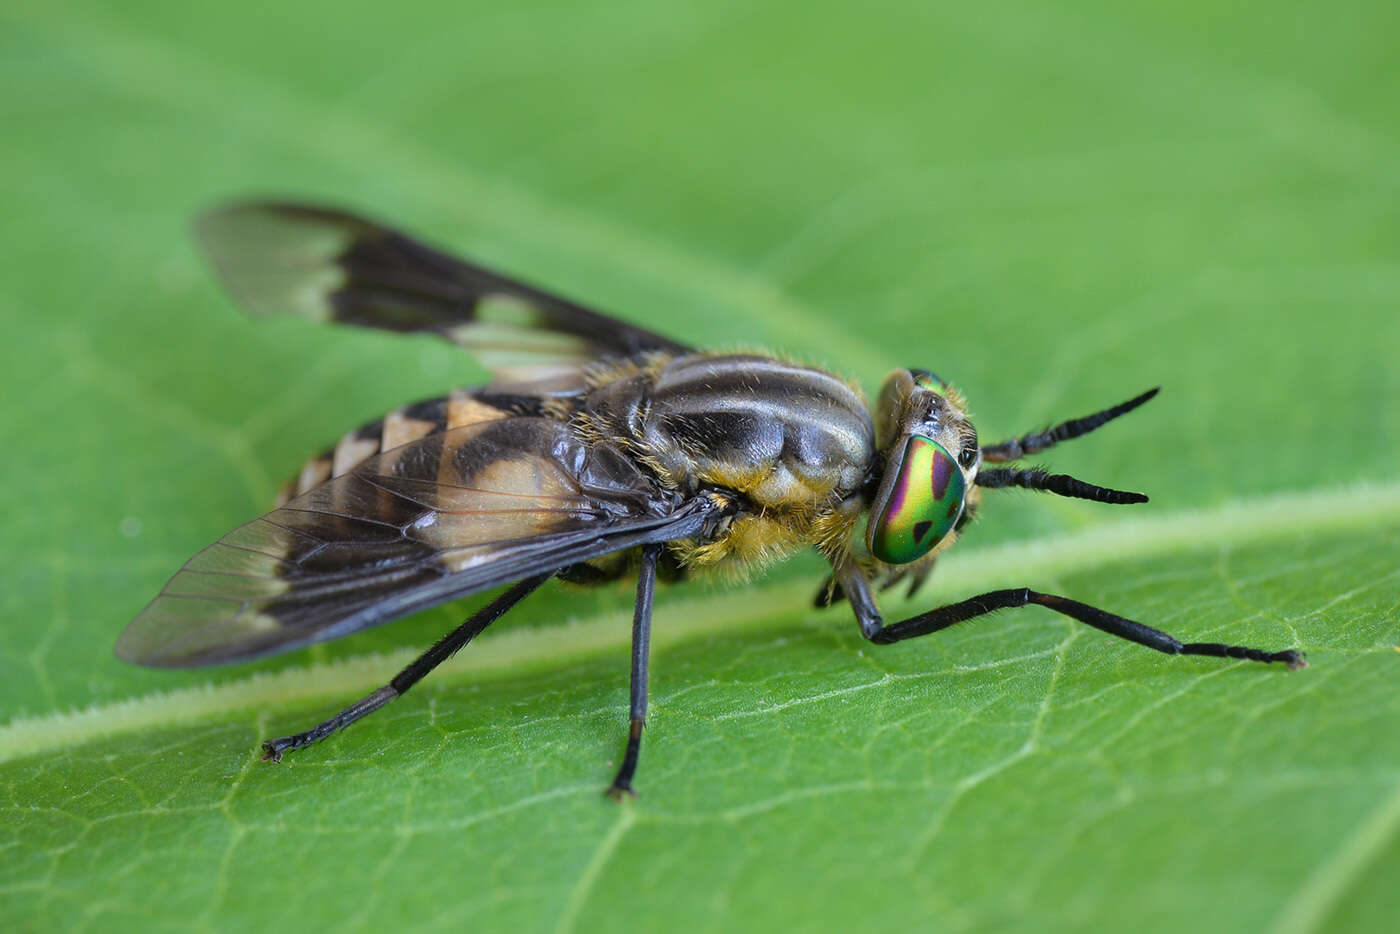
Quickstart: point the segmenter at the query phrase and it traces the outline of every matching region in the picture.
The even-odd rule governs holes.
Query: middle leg
[[[623,796],[635,796],[632,781],[638,764],[640,745],[647,710],[650,633],[658,557],[662,548],[661,543],[643,546],[634,611],[630,682],[629,728],[628,739],[622,763],[606,794],[619,801]]]

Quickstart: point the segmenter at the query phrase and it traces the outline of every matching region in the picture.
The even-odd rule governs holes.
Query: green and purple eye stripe
[[[967,483],[957,463],[940,444],[922,435],[910,435],[898,460],[887,474],[872,509],[867,531],[867,545],[872,555],[889,564],[905,564],[916,560],[929,552],[953,527],[962,514]]]

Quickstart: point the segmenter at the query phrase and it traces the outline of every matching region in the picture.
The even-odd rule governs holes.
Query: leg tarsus
[[[551,575],[539,575],[518,582],[447,635],[405,668],[386,685],[342,710],[334,716],[306,731],[264,742],[262,761],[280,762],[284,753],[311,745],[344,728],[400,696],[545,581]]]
[[[263,761],[280,762],[284,752],[304,748],[346,727],[398,697],[400,692],[391,685],[386,685],[341,711],[331,718],[306,731],[262,743]]]
[[[621,766],[606,794],[614,800],[621,801],[625,796],[634,798],[638,795],[631,783],[638,763],[641,737],[644,727],[644,720],[633,718],[630,722],[628,741]]]
[[[1188,643],[1183,645],[1180,654],[1240,659],[1259,661],[1264,663],[1283,662],[1291,672],[1307,667],[1307,660],[1304,654],[1296,650],[1288,650],[1271,652],[1239,646],[1235,646],[1218,643]]]

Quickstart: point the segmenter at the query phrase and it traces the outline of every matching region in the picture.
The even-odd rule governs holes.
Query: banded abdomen
[[[280,506],[331,478],[344,475],[370,458],[435,433],[472,424],[495,421],[513,415],[542,415],[561,407],[548,397],[496,391],[485,387],[457,389],[447,395],[403,406],[344,435],[335,445],[307,461],[298,474],[279,491],[275,505]]]
[[[505,414],[493,407],[495,417],[449,427],[365,459],[349,471],[318,484],[281,507],[232,532],[191,559],[124,634],[118,652],[150,665],[191,665],[244,659],[344,634],[498,584],[575,565],[626,548],[629,534],[666,524],[683,504],[614,446],[583,440],[567,422],[546,416]]]

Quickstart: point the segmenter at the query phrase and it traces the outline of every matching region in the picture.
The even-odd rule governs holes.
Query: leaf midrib
[[[951,553],[941,561],[935,594],[955,587],[959,593],[1006,584],[1010,568],[1019,584],[1123,561],[1247,543],[1302,530],[1323,532],[1400,519],[1400,483],[1366,484],[1334,489],[1253,497],[1210,508],[1110,523],[1059,536]],[[256,674],[221,684],[159,692],[78,710],[15,719],[0,729],[0,763],[109,736],[229,716],[232,711],[355,695],[418,656],[416,647]],[[434,678],[437,683],[498,678],[564,664],[627,648],[630,631],[618,611],[565,624],[488,634]],[[718,632],[760,631],[773,626],[810,597],[812,581],[794,581],[664,601],[658,612],[667,621],[654,631],[653,646],[660,651]],[[904,601],[886,599],[891,608]]]

